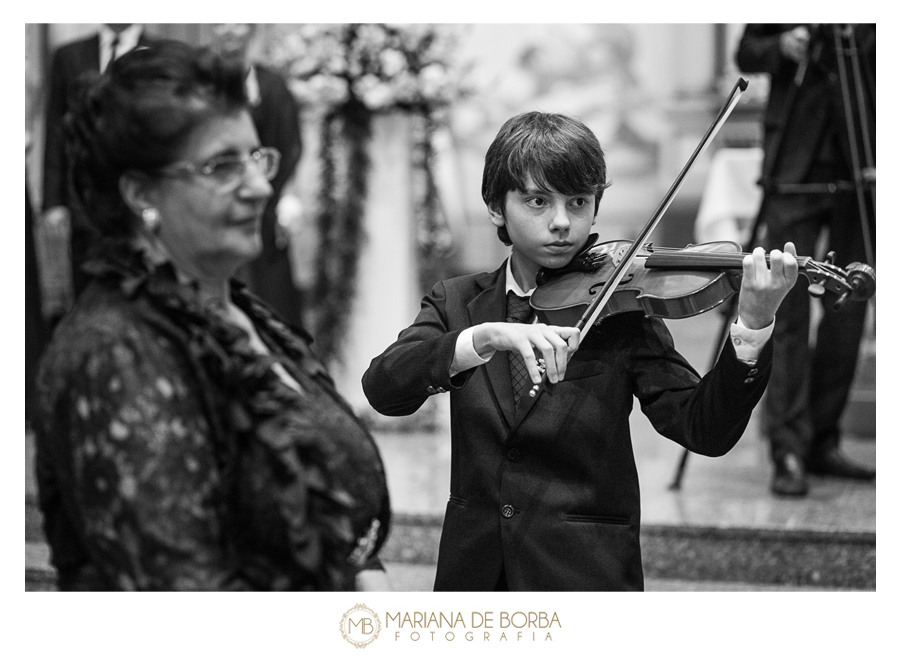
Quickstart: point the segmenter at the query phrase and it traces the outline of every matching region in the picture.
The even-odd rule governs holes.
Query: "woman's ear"
[[[493,207],[489,204],[487,208],[489,215],[491,221],[494,226],[499,228],[505,226],[506,222],[505,217],[500,207]]]
[[[127,206],[136,217],[141,217],[145,209],[156,207],[154,180],[145,173],[134,170],[130,170],[123,173],[119,179],[119,190],[122,198]]]

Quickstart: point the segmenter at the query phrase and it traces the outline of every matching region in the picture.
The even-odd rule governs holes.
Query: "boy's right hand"
[[[494,351],[516,351],[522,356],[532,382],[538,385],[542,380],[542,373],[535,354],[536,349],[541,355],[545,366],[548,379],[552,384],[564,379],[568,358],[578,349],[580,342],[580,331],[574,327],[553,326],[540,323],[530,324],[523,324],[512,322],[491,322],[474,326],[473,345],[479,356],[486,358]]]

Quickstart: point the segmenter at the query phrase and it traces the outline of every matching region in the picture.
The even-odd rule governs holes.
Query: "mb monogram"
[[[375,640],[381,630],[381,621],[376,613],[363,604],[358,604],[343,614],[340,624],[340,629],[344,639],[359,648],[363,648]]]

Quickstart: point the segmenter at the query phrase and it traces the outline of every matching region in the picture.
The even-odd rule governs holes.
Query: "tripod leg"
[[[686,466],[690,453],[688,449],[683,449],[676,471],[673,481],[669,485],[669,490],[681,490],[681,483]]]
[[[854,91],[859,122],[863,155],[863,166],[868,169],[875,169],[875,158],[873,150],[874,141],[867,118],[869,114],[869,103],[866,93],[866,83],[860,62],[860,46],[856,39],[855,32],[851,32],[849,37],[850,43],[850,65],[854,87]],[[874,182],[869,189],[872,196],[873,206],[875,201]],[[874,80],[869,83],[874,85]]]
[[[855,109],[851,102],[851,92],[845,56],[849,59],[856,73],[858,67],[856,45],[852,27],[849,27],[850,43],[849,49],[844,48],[842,41],[841,27],[835,24],[833,31],[842,96],[855,186],[867,262],[875,264],[874,248],[869,228],[868,214],[862,176],[863,171],[857,139],[856,125],[857,120],[865,138],[867,133],[864,96],[856,98],[857,103]],[[861,114],[857,117],[853,110],[858,110]],[[859,92],[858,83],[853,90]]]
[[[715,365],[719,357],[730,332],[730,326],[734,321],[736,309],[736,296],[729,303],[729,312],[723,315],[723,319],[720,329],[717,344],[717,348],[713,354],[708,370],[711,370]],[[668,488],[671,490],[680,490],[681,484],[690,454],[689,450],[684,448],[673,479]]]
[[[737,315],[737,303],[738,297],[736,294],[729,302],[729,311],[723,314],[723,320],[721,325],[715,350],[712,355],[708,371],[714,367],[721,353],[730,332],[730,326],[734,321]],[[673,479],[669,486],[669,490],[680,490],[682,481],[689,457],[690,451],[684,448]],[[752,248],[758,240],[765,202],[765,196],[754,220],[745,247]]]
[[[737,316],[737,306],[738,298],[736,294],[729,302],[729,311],[723,314],[723,319],[714,351],[707,371],[711,370],[715,365],[730,334],[730,326]],[[759,237],[762,219],[766,203],[765,195],[752,225],[744,250],[747,251],[755,245]],[[682,481],[689,457],[690,451],[685,448],[680,459],[673,479],[669,486],[669,490],[680,490]]]

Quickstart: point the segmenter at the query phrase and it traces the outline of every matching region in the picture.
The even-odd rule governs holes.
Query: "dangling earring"
[[[158,232],[160,224],[160,218],[159,211],[155,208],[149,207],[142,210],[142,219],[145,229],[151,234],[155,234]]]

